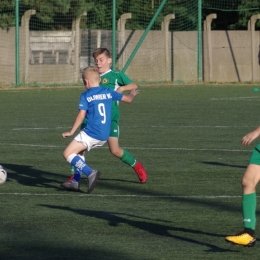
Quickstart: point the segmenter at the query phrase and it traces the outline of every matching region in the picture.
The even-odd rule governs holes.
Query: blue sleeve
[[[78,108],[78,110],[83,110],[87,111],[88,109],[88,102],[87,102],[85,93],[82,93],[80,97]]]
[[[115,100],[121,101],[123,97],[123,94],[121,93],[115,92],[117,91],[112,91],[112,99]]]

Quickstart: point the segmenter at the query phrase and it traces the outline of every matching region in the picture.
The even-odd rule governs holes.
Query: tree
[[[87,10],[88,15],[81,20],[81,28],[112,30],[112,0],[19,0],[20,5],[20,9],[19,13],[21,18],[25,11],[31,9],[36,9],[36,15],[31,17],[30,26],[30,30],[71,30],[72,20],[81,15]],[[202,12],[203,15],[201,24],[208,14],[217,13],[217,19],[213,20],[212,24],[212,28],[216,30],[242,30],[247,29],[247,23],[251,16],[260,12],[260,0],[202,0],[203,7]],[[152,26],[152,30],[159,30],[161,27],[161,23],[166,15],[174,13],[176,18],[170,24],[170,30],[175,31],[196,30],[198,22],[197,1],[181,0],[167,0],[164,7]],[[116,0],[117,5],[116,10],[116,20],[118,20],[122,14],[132,12],[132,18],[126,24],[126,29],[140,29],[144,30],[148,25],[163,0]],[[4,28],[8,28],[15,25],[15,0],[0,0],[0,27]],[[260,29],[260,20],[256,25],[256,29]]]
[[[14,13],[15,7],[15,3],[14,1],[6,0],[2,0],[0,3],[0,27],[3,29],[7,28],[12,27],[15,25]]]
[[[260,13],[260,4],[259,0],[255,0],[227,1],[219,1],[203,0],[203,15],[204,19],[208,14],[215,13],[217,14],[217,19],[213,20],[212,24],[212,28],[216,30],[247,30],[247,23],[251,16],[254,14]],[[256,28],[260,28],[260,24],[258,21]]]
[[[19,0],[19,10],[20,20],[25,11],[32,9],[36,9],[36,15],[31,18],[30,29],[39,29],[37,30],[47,29],[51,30],[58,29],[70,29],[72,20],[81,15],[86,11],[92,7],[94,1],[76,0],[50,0],[46,1],[32,0]],[[11,27],[15,25],[15,0],[1,0],[0,5],[0,27],[5,28]]]
[[[238,7],[239,19],[237,23],[237,28],[242,27],[246,29],[247,29],[247,24],[252,15],[256,14],[260,14],[260,1],[258,0],[242,0],[240,5]],[[256,28],[260,29],[260,21],[258,20],[256,24]]]

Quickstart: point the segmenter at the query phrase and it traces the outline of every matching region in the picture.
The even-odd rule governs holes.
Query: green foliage
[[[13,27],[15,24],[15,1],[13,0],[1,0],[0,3],[0,27],[3,29],[10,28],[8,27]]]
[[[154,15],[161,3],[158,1],[154,1],[154,5],[152,7],[151,2],[152,1],[146,1],[145,0],[141,1],[141,3],[137,1],[134,2],[129,5],[128,11],[124,10],[124,12],[128,12],[132,13],[132,18],[129,22],[126,27],[128,29],[144,29],[148,26]],[[163,20],[163,13],[164,12],[160,13],[153,25],[152,29],[160,29],[161,27],[161,23]],[[126,3],[122,3],[122,9],[127,9],[126,8],[127,4],[127,1],[124,2]]]
[[[108,4],[107,0],[102,0],[104,1],[99,1],[98,5],[93,2],[89,9],[87,16],[87,28],[92,29],[102,28],[103,29],[110,29],[111,31],[112,25],[112,6],[110,2]]]
[[[32,19],[32,23],[30,23],[31,29],[45,29],[70,29],[71,24],[73,19],[81,15],[90,8],[91,8],[93,3],[87,2],[84,0],[50,0],[46,1],[32,0],[20,0],[19,3],[20,19],[26,10],[32,9],[36,10],[36,15]],[[1,0],[0,7],[0,25],[2,28],[6,28],[14,26],[15,17],[14,10],[15,4],[15,0]],[[56,28],[59,27],[64,27],[62,28]]]
[[[39,30],[71,29],[72,20],[80,16],[85,12],[89,14],[81,20],[81,28],[100,29],[112,30],[112,1],[108,0],[50,0],[46,1],[36,0],[19,0],[20,9],[20,19],[25,11],[31,9],[36,9],[36,14],[30,24],[30,29]],[[202,0],[203,10],[202,8],[203,20],[209,14],[216,13],[218,18],[213,21],[212,26],[213,29],[222,30],[247,29],[247,23],[251,16],[260,12],[260,0],[228,0],[224,1],[220,0]],[[175,21],[171,21],[170,30],[193,30],[197,28],[198,11],[197,10],[198,1],[168,0],[151,28],[155,30],[161,29],[161,23],[166,15],[171,14],[175,14]],[[116,20],[118,20],[123,13],[132,13],[132,19],[128,20],[126,24],[126,29],[145,29],[148,25],[162,2],[161,0],[116,0]],[[7,28],[14,26],[15,22],[15,0],[0,0],[0,27]],[[260,22],[258,21],[256,25],[256,29],[260,29]]]
[[[167,2],[166,8],[164,10],[164,14],[165,16],[170,13],[171,13],[175,14],[175,18],[170,25],[170,30],[175,31],[197,30],[198,18],[198,14],[197,2],[193,1],[190,1],[183,5],[183,1],[176,1],[172,0]],[[168,10],[172,10],[169,13]]]
[[[225,1],[217,1],[203,0],[203,15],[204,19],[208,14],[215,13],[217,14],[217,18],[212,23],[212,28],[219,30],[247,30],[247,24],[250,19],[252,15],[260,13],[260,2],[257,0]],[[255,28],[260,30],[260,24],[258,21]]]
[[[33,1],[23,0],[27,3],[23,6],[24,10],[28,7],[36,9],[36,16],[33,18],[32,27],[39,29],[47,28],[48,29],[71,29],[72,20],[80,16],[87,10],[89,5],[83,0],[55,0],[51,0],[47,2],[37,2]],[[35,6],[34,4],[29,2],[34,2]]]
[[[0,18],[1,24],[0,24],[2,29],[3,29],[15,26],[15,22],[13,18],[14,17],[5,13],[1,14],[0,12]]]
[[[260,14],[260,1],[258,0],[242,0],[241,3],[242,4],[238,6],[239,12],[239,19],[237,23],[237,27],[239,28],[244,27],[242,28],[247,28],[247,24],[250,19],[251,16],[255,14]],[[257,20],[256,28],[259,28],[260,30],[260,22],[258,21]]]

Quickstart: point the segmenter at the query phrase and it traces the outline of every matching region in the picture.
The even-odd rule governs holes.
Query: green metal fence
[[[97,1],[73,0],[68,1],[56,0],[44,1],[2,0],[0,6],[0,38],[3,43],[0,47],[0,54],[2,58],[0,62],[0,85],[7,85],[59,85],[79,83],[81,70],[86,66],[93,64],[91,53],[98,47],[107,47],[111,51],[113,58],[112,68],[122,70],[138,82],[200,82],[204,80],[203,59],[203,23],[208,14],[215,13],[221,18],[212,22],[212,29],[233,30],[246,29],[248,19],[254,14],[260,13],[260,4],[256,1],[243,1],[219,0],[209,1],[203,0],[193,1],[163,0],[140,1],[110,0]],[[259,20],[256,20],[256,29],[260,28]]]

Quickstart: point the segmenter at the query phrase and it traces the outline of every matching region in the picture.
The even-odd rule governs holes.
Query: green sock
[[[123,150],[123,154],[121,158],[119,159],[128,165],[132,167],[135,165],[136,161],[132,154],[130,154],[127,150]]]
[[[256,193],[252,193],[250,194],[244,194],[242,197],[242,201],[243,219],[244,227],[247,228],[249,228],[255,230],[256,222]]]

